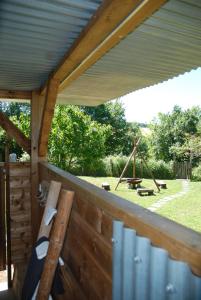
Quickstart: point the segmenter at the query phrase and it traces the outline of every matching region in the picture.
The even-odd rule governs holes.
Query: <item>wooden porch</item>
[[[201,243],[200,234],[127,201],[92,185],[80,179],[45,162],[39,164],[39,182],[55,180],[62,183],[62,187],[75,192],[75,201],[73,206],[62,252],[62,258],[65,264],[61,268],[63,282],[65,290],[65,294],[56,297],[56,299],[112,299],[112,267],[113,253],[112,247],[113,229],[113,220],[122,220],[126,226],[135,230],[139,236],[145,237],[151,240],[152,245],[162,248],[168,251],[169,256],[174,259],[179,261],[186,262],[190,267],[194,275],[201,276]],[[10,163],[10,192],[11,246],[11,260],[14,265],[14,277],[12,283],[14,293],[20,300],[20,293],[32,243],[31,234],[31,218],[30,211],[31,201],[29,196],[30,190],[30,176],[28,170],[30,171],[30,164]],[[37,202],[38,217],[32,220],[34,228],[39,226],[43,210]]]

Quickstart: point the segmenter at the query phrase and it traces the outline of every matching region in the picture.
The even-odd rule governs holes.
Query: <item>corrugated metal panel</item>
[[[96,105],[108,100],[116,98],[132,91],[140,89],[163,81],[201,66],[201,4],[200,0],[170,0],[132,33],[129,35],[72,84],[59,96],[58,101],[62,103],[70,102],[80,104]]]
[[[0,0],[0,89],[27,90],[38,88],[45,82],[50,72],[55,69],[61,59],[85,26],[94,13],[102,2],[102,0],[25,0]]]
[[[192,274],[188,265],[184,262],[173,260],[169,257],[167,252],[163,249],[152,246],[150,240],[143,237],[137,236],[135,231],[129,228],[125,228],[123,222],[119,221],[113,221],[113,228],[113,300],[185,300],[201,300],[201,278]]]

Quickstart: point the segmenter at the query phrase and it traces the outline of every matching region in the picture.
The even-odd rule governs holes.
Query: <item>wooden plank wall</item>
[[[11,240],[11,259],[13,264],[26,263],[31,249],[31,222],[30,224],[31,217],[30,213],[31,209],[30,186],[30,163],[9,163],[10,175],[10,202]]]
[[[40,181],[44,180],[48,181],[52,180],[61,181],[63,188],[70,189],[75,191],[75,199],[69,226],[67,232],[62,254],[65,264],[62,270],[66,291],[65,295],[57,298],[60,299],[78,300],[85,299],[111,299],[112,295],[112,246],[111,242],[112,234],[112,223],[113,219],[122,220],[127,226],[136,230],[139,235],[147,237],[151,240],[153,245],[166,249],[172,258],[187,262],[196,275],[201,275],[201,235],[183,226],[149,211],[139,206],[98,188],[47,163],[44,162],[39,164],[40,176]]]
[[[62,268],[62,273],[66,291],[64,295],[57,298],[59,299],[80,300],[111,299],[112,295],[112,247],[111,243],[112,231],[112,218],[99,208],[88,201],[84,194],[81,198],[75,193],[75,200],[70,219],[69,227],[67,233],[62,253],[62,257],[65,262],[65,267]],[[46,177],[43,173],[43,179],[50,180],[51,176]],[[68,188],[68,185],[64,187]]]
[[[6,240],[5,223],[5,180],[4,167],[2,166],[0,166],[0,271],[5,270],[6,268]]]

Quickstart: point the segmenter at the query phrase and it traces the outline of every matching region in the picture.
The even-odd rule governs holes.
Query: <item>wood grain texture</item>
[[[56,102],[57,94],[58,93],[59,81],[55,79],[50,79],[48,83],[43,110],[43,112],[41,122],[40,132],[39,137],[38,152],[40,157],[45,157],[47,153],[48,141],[48,139],[51,128],[52,119],[54,114],[54,110]]]
[[[65,290],[64,294],[56,296],[55,297],[56,300],[87,300],[86,296],[84,294],[80,288],[80,287],[74,277],[69,267],[65,264],[66,265],[60,268],[61,270],[63,282],[64,287],[65,285]]]
[[[47,256],[46,255],[43,271],[41,277],[37,295],[36,300],[48,300],[51,290],[55,272],[62,247],[69,219],[73,201],[74,196],[74,192],[65,190],[61,190],[58,207],[56,217],[52,229]]]
[[[9,90],[0,90],[0,98],[5,99],[12,99],[27,100],[31,99],[31,95],[32,96],[30,91],[17,91],[11,90],[13,91]]]
[[[30,154],[31,147],[31,143],[29,139],[11,122],[8,117],[1,112],[0,113],[0,125],[6,132],[9,137],[15,139],[15,140],[19,146],[23,148],[26,152]]]
[[[125,225],[135,229],[138,234],[149,238],[153,245],[166,249],[171,257],[175,259],[184,261],[188,263],[194,273],[201,276],[201,235],[194,231],[150,211],[105,191],[94,186],[72,175],[46,163],[40,163],[40,175],[42,179],[47,180],[55,179],[56,180],[61,181],[64,187],[66,186],[75,191],[75,199],[81,199],[85,202],[89,202],[94,205],[106,215],[109,221],[108,217],[114,219],[118,219],[123,221]],[[83,205],[83,219],[87,214],[87,205]],[[108,222],[108,230],[111,231],[111,226]],[[95,225],[95,229],[100,228]],[[101,231],[103,227],[101,224]],[[107,227],[105,227],[105,232]]]
[[[13,264],[25,263],[28,259],[30,254],[32,242],[31,219],[31,208],[30,191],[31,187],[30,180],[30,163],[9,163],[10,175],[10,185],[9,183],[10,191],[10,216],[11,238],[11,259]]]
[[[61,182],[51,181],[48,193],[47,200],[45,208],[43,215],[43,218],[42,218],[40,227],[37,239],[41,239],[40,238],[45,236],[45,237],[49,238],[49,234],[52,226],[52,221],[49,225],[45,225],[45,224],[44,220],[49,208],[56,208],[60,192],[61,188]]]
[[[0,167],[0,271],[2,271],[6,269],[6,232],[5,221],[6,223],[5,216],[5,196],[6,198],[5,189],[5,179],[4,168],[2,167]]]
[[[38,163],[39,159],[38,154],[38,147],[40,127],[45,97],[40,96],[37,92],[33,92],[32,94],[31,105],[31,212],[32,234],[32,239],[33,243],[35,243],[38,233],[42,216],[42,210],[39,205],[37,198],[38,189],[39,185],[38,174]]]

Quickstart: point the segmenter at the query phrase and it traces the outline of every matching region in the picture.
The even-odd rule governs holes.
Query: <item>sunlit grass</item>
[[[160,208],[157,212],[158,213],[177,222],[182,224],[195,230],[199,232],[201,232],[201,182],[191,182],[189,187],[190,187],[189,191],[187,194],[180,198],[175,199],[168,203],[164,206]]]
[[[146,208],[165,196],[172,195],[178,192],[182,189],[181,181],[171,180],[167,180],[165,181],[167,185],[167,189],[161,189],[160,194],[158,191],[153,181],[154,180],[147,179],[143,179],[141,186],[144,187],[154,189],[154,195],[150,196],[139,196],[136,191],[137,190],[128,189],[128,185],[125,183],[120,183],[118,187],[117,191],[115,191],[115,188],[118,181],[118,178],[110,177],[86,177],[82,176],[84,177],[79,177],[99,187],[101,187],[101,186],[103,182],[108,182],[106,183],[110,184],[111,189],[110,193],[111,192],[117,195],[130,201],[138,204]]]
[[[195,230],[201,232],[201,182],[189,182],[189,190],[187,194],[170,201],[155,212],[166,217]],[[102,183],[106,182],[110,184],[111,190],[110,192],[115,194],[132,202],[140,205],[143,207],[147,208],[159,200],[167,196],[173,195],[181,191],[182,191],[182,180],[164,180],[167,185],[167,189],[161,189],[160,193],[158,192],[153,180],[147,179],[143,179],[142,184],[143,187],[150,188],[154,189],[154,196],[139,196],[136,191],[137,190],[128,189],[128,185],[125,183],[121,183],[118,187],[117,191],[115,191],[115,187],[118,181],[118,178],[110,177],[87,177],[83,176],[79,177],[101,188]]]

